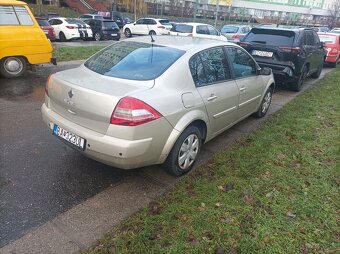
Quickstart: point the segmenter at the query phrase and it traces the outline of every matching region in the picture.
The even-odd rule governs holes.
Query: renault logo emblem
[[[72,89],[68,92],[69,99],[70,97],[71,99],[74,95],[74,93]]]

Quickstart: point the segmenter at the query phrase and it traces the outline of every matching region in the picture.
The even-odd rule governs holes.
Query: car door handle
[[[206,99],[208,100],[206,101],[212,101],[218,98],[216,95],[212,95]]]
[[[239,89],[241,92],[246,90],[246,87],[242,87]]]

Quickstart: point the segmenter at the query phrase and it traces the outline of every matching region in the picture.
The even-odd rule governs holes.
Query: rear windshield
[[[222,33],[237,33],[237,32],[239,28],[240,27],[234,26],[224,26],[221,30]]]
[[[173,48],[138,42],[125,42],[123,41],[112,45],[97,53],[85,62],[85,66],[93,71],[103,75],[108,76],[132,80],[151,80],[156,78],[162,74],[166,70],[180,57],[186,52]]]
[[[169,22],[169,20],[163,19],[164,20],[159,20],[159,24],[160,23],[163,25],[170,25]]]
[[[278,46],[292,46],[294,41],[295,35],[296,34],[292,31],[278,30],[270,29],[252,29],[249,34],[245,37],[243,41],[248,42],[258,43],[267,45]]]
[[[174,26],[171,30],[172,31],[180,33],[192,33],[193,29],[193,26],[189,25],[182,24],[178,24]]]
[[[103,26],[107,28],[118,28],[117,24],[115,22],[111,21],[103,21]]]
[[[325,43],[326,44],[335,44],[336,42],[336,38],[335,36],[327,35],[319,35],[319,37],[320,41]]]
[[[37,19],[38,24],[41,26],[50,26],[50,25],[47,20],[41,19]]]
[[[68,18],[64,20],[66,21],[66,22],[70,24],[77,24],[86,25],[86,23],[79,19],[76,19]]]

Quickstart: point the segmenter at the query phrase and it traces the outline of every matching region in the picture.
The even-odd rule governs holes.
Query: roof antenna
[[[151,41],[152,43],[156,41],[153,39],[152,31],[151,33],[149,27],[149,26],[147,23],[147,27],[150,37],[151,37]]]

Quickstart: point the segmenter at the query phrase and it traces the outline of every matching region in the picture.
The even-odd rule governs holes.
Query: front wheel
[[[130,29],[126,28],[124,32],[125,36],[128,38],[132,37],[132,35]]]
[[[8,57],[0,60],[0,72],[4,77],[9,78],[19,77],[23,75],[26,70],[27,66],[27,64],[26,60],[22,57]]]
[[[179,137],[167,158],[164,164],[165,168],[169,174],[176,176],[181,176],[187,173],[192,169],[200,151],[201,144],[202,140],[200,130],[195,126],[188,126]]]
[[[261,103],[257,111],[258,112],[255,112],[254,116],[258,118],[261,118],[265,116],[268,110],[271,103],[273,91],[274,90],[270,87],[269,87],[265,94]]]

